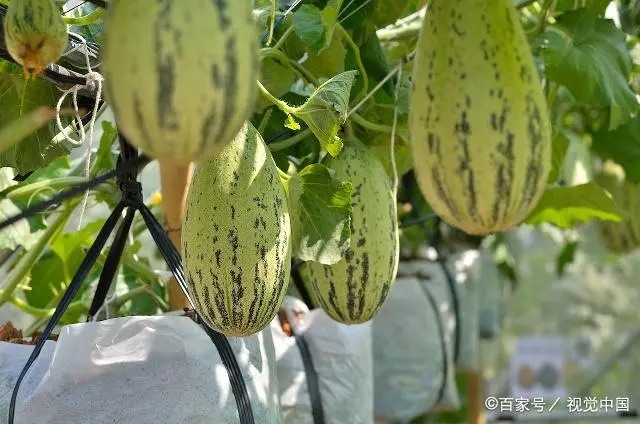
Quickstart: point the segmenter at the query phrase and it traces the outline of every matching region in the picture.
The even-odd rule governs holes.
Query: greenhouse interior
[[[640,422],[640,0],[0,0],[0,424],[255,424],[432,424],[540,423],[611,424]]]

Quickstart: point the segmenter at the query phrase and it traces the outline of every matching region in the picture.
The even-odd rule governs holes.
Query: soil
[[[8,321],[0,326],[0,342],[7,342],[15,344],[34,345],[38,342],[42,334],[41,332],[37,332],[32,335],[30,340],[24,338],[22,330],[15,328],[11,321]],[[47,338],[49,340],[58,341],[58,334],[52,334]]]

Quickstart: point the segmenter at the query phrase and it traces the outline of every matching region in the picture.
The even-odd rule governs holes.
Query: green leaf
[[[326,6],[321,10],[314,5],[308,4],[304,4],[299,7],[297,11],[293,13],[292,20],[293,29],[296,35],[305,42],[311,52],[318,54],[327,48],[330,44],[332,40],[339,10],[343,0],[328,0]]]
[[[557,0],[555,8],[556,12],[571,10],[573,10],[579,7],[586,7],[591,9],[598,13],[598,14],[603,15],[605,11],[611,0],[585,0],[578,2],[575,0]]]
[[[374,11],[372,18],[377,26],[381,28],[394,23],[403,16],[403,13],[407,8],[411,0],[373,0],[374,6]]]
[[[295,34],[306,43],[311,50],[317,53],[323,48],[326,42],[326,29],[322,17],[320,9],[313,5],[307,4],[302,4],[292,15],[292,23]]]
[[[329,79],[333,76],[345,71],[345,59],[347,51],[343,43],[343,36],[341,32],[335,32],[328,47],[318,54],[312,51],[308,53],[308,58],[303,64],[316,79],[324,78]],[[269,90],[275,95],[274,91]]]
[[[585,223],[594,218],[602,220],[618,222],[623,219],[623,215],[612,198],[604,189],[593,183],[589,183],[570,187],[558,187],[548,188],[543,195],[539,203],[526,220],[526,224],[537,225],[547,222],[561,228],[570,228],[579,223]]]
[[[564,163],[564,160],[569,147],[570,142],[563,132],[559,132],[554,135],[552,142],[552,147],[551,170],[548,178],[548,182],[551,183],[555,182],[560,176],[560,171]]]
[[[339,262],[350,243],[351,183],[338,181],[330,169],[320,164],[312,164],[290,178],[287,185],[290,204],[290,213],[292,220],[294,255],[300,259],[307,261],[314,261],[327,265],[331,265]]]
[[[342,140],[336,135],[346,120],[349,99],[352,86],[358,71],[348,71],[337,75],[320,86],[303,105],[292,109],[292,113],[305,122],[327,151],[333,156],[337,156],[342,148]]]
[[[636,183],[640,183],[640,155],[640,116],[636,116],[632,120],[612,131],[602,130],[592,135],[592,142],[591,149],[603,159],[611,159],[625,169],[625,177],[630,181]]]
[[[102,123],[102,135],[100,139],[98,150],[93,162],[90,173],[94,176],[104,171],[110,171],[115,169],[118,155],[113,152],[112,148],[115,141],[117,140],[118,134],[117,130],[111,122],[104,120]]]
[[[579,245],[577,241],[567,241],[562,250],[558,256],[556,260],[556,272],[559,277],[563,277],[566,266],[570,265],[574,260],[577,249]]]
[[[92,236],[100,230],[104,224],[105,220],[100,219],[87,224],[79,231],[72,231],[64,234],[57,238],[51,246],[51,250],[59,256],[65,262],[72,258],[77,251],[84,246],[88,246],[93,240]]]
[[[33,239],[28,221],[24,220],[21,220],[8,227],[0,230],[0,251],[7,249],[14,249],[21,245],[28,249],[30,248],[33,243]],[[0,222],[1,222],[20,213],[21,211],[15,203],[8,199],[2,199],[0,202]]]
[[[390,178],[393,176],[393,171],[390,152],[391,148],[391,138],[390,134],[383,134],[378,134],[366,143],[374,155],[381,161]],[[403,140],[397,135],[394,147],[394,152],[397,174],[399,178],[408,172],[413,166],[412,159],[408,143]]]
[[[26,84],[26,91],[24,97],[23,112],[31,111],[37,106],[46,106],[55,108],[61,93],[53,84],[41,78],[29,81],[25,84],[24,74],[20,67],[12,63],[0,59],[0,112],[0,127],[5,125],[21,115],[20,108],[23,92]],[[18,173],[23,174],[46,165],[59,156],[67,155],[71,150],[71,145],[65,141],[53,141],[54,136],[58,133],[55,118],[38,131],[6,151],[0,154],[0,167],[9,166],[17,169]],[[65,101],[62,106],[66,108],[71,104],[71,95]],[[68,118],[61,118],[63,126],[68,124]]]
[[[610,107],[609,129],[613,129],[629,120],[639,107],[635,95],[628,85],[628,77],[631,70],[631,59],[625,43],[625,34],[616,28],[612,21],[600,18],[594,10],[583,8],[573,11],[567,12],[559,16],[556,22],[543,34],[542,45],[545,64],[545,74],[552,80],[567,87],[575,98],[580,102],[599,107]]]
[[[142,293],[132,298],[130,302],[126,305],[127,315],[153,315],[157,313],[158,309],[158,305],[148,293]],[[120,274],[124,283],[129,290],[135,289],[144,285],[134,270],[127,266],[122,266]],[[149,265],[148,260],[144,260],[145,265]],[[160,297],[164,297],[162,293],[157,293]]]

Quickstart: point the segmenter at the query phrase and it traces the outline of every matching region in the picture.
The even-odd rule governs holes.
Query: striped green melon
[[[7,50],[12,58],[23,67],[26,76],[36,77],[42,73],[46,67],[58,60],[65,50],[68,40],[67,27],[57,6],[53,0],[10,0],[7,9],[4,25],[4,37]]]
[[[252,112],[256,96],[256,81],[259,72],[258,37],[252,14],[252,2],[248,0],[191,0],[187,1],[129,0],[115,0],[110,3],[105,19],[106,36],[102,50],[102,68],[106,81],[106,97],[113,110],[119,130],[127,137],[129,142],[154,158],[177,163],[202,162],[212,157],[233,139]]]
[[[257,130],[248,121],[233,141],[212,159],[196,167],[188,194],[182,231],[182,254],[187,282],[197,309],[210,327],[227,336],[248,336],[264,329],[275,316],[285,294],[289,279],[291,253],[290,236],[290,220],[285,190],[279,178],[279,173],[271,154]]]
[[[610,161],[606,161],[601,172],[595,175],[594,181],[610,193],[621,210],[628,215],[621,222],[614,222],[598,220],[596,226],[598,237],[606,248],[613,253],[620,254],[629,253],[640,247],[640,207],[640,186],[626,180],[624,170],[618,165]]]
[[[507,230],[521,223],[536,205],[544,191],[550,169],[551,151],[551,128],[544,96],[531,52],[512,0],[432,0],[424,19],[414,68],[409,127],[413,160],[418,184],[428,203],[444,221],[470,234],[480,235]]]
[[[343,151],[335,158],[327,157],[325,165],[335,170],[336,177],[341,180],[350,181],[353,186],[350,247],[339,262],[330,266],[311,261],[306,264],[307,277],[316,299],[329,316],[340,323],[357,324],[371,320],[377,313],[387,298],[396,276],[399,258],[399,236],[396,203],[392,193],[390,181],[382,163],[359,141],[351,140],[346,142]]]

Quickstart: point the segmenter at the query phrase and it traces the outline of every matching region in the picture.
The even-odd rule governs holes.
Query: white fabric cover
[[[15,424],[103,424],[116,422],[121,424],[198,423],[239,423],[238,414],[228,375],[215,346],[204,330],[189,318],[169,316],[135,316],[63,326],[57,342],[48,342],[21,387]],[[282,423],[278,400],[273,344],[269,329],[250,337],[229,339],[245,381],[257,423]],[[0,395],[0,410],[5,418],[13,386],[33,347],[2,343],[0,347],[1,390]]]
[[[318,378],[325,420],[326,424],[371,424],[373,420],[373,386],[371,340],[371,323],[348,325],[336,322],[320,309],[309,311],[308,307],[300,300],[287,295],[282,305],[288,321],[297,335],[304,335]],[[294,337],[290,337],[284,332],[277,316],[271,324],[277,363],[277,370],[281,404],[285,424],[313,424],[312,409],[302,358]]]

